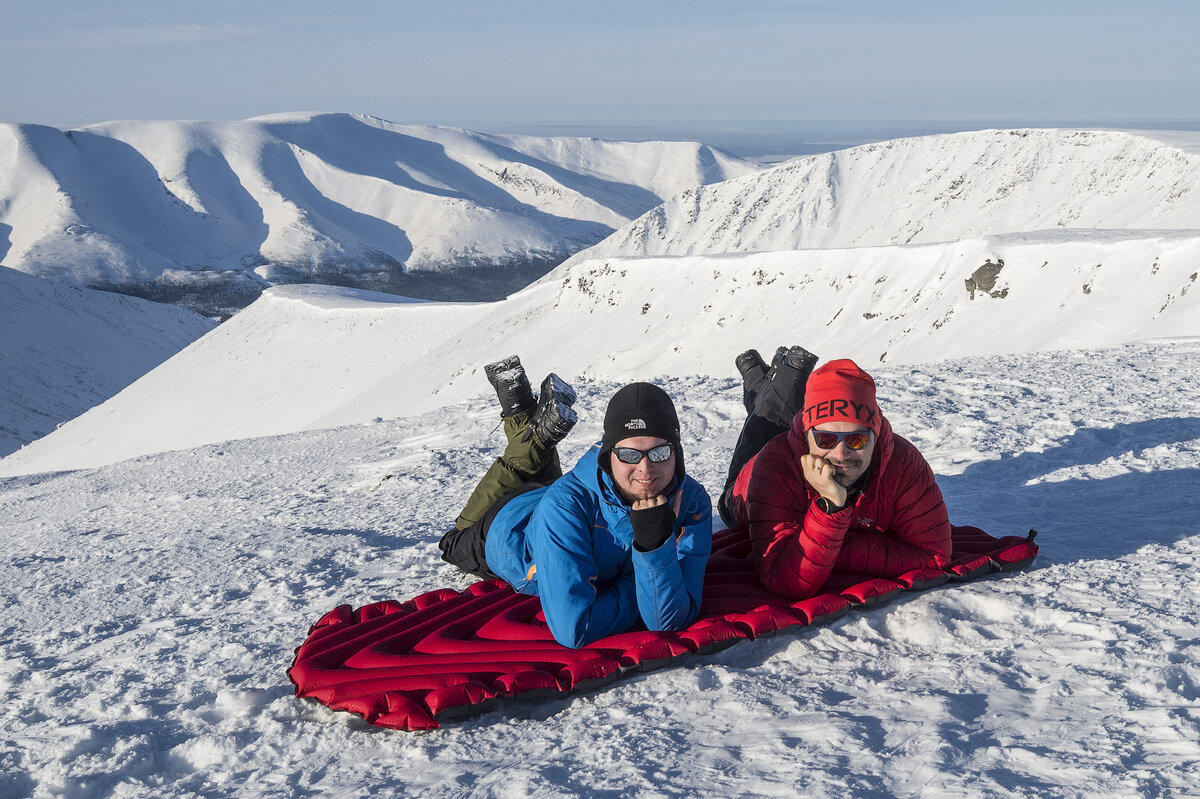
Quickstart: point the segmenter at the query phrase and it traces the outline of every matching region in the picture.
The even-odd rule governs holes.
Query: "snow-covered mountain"
[[[101,124],[68,131],[36,125],[0,124],[0,265],[73,285],[111,287],[158,299],[210,308],[243,306],[266,285],[311,280],[460,298],[473,287],[444,273],[469,274],[484,285],[474,292],[498,297],[527,283],[573,252],[600,241],[618,227],[689,187],[749,174],[760,167],[700,144],[681,142],[634,143],[473,133],[454,128],[399,125],[366,116],[339,114],[287,114],[234,122],[135,121]]]
[[[779,168],[681,194],[587,253],[599,257],[606,251],[779,249],[750,256],[646,261],[572,259],[542,281],[548,288],[495,306],[412,310],[373,301],[405,327],[405,344],[373,361],[349,354],[362,372],[356,384],[322,395],[326,383],[311,383],[301,395],[330,397],[360,410],[346,416],[323,400],[303,403],[302,420],[280,412],[264,428],[250,423],[259,413],[156,432],[147,446],[169,448],[228,437],[264,434],[426,410],[445,396],[460,398],[479,390],[478,364],[510,351],[559,353],[535,318],[553,319],[554,335],[573,343],[566,361],[548,366],[580,375],[726,374],[731,355],[750,345],[769,348],[782,339],[835,348],[869,361],[910,362],[959,355],[1122,343],[1141,336],[1191,334],[1195,297],[1200,137],[1195,134],[1053,131],[983,132],[893,141],[795,161]],[[681,144],[683,157],[665,160],[660,146],[521,137],[483,137],[441,128],[410,129],[364,118],[331,116],[271,118],[247,123],[123,123],[71,134],[85,144],[66,146],[67,135],[41,128],[32,131],[61,150],[100,148],[108,127],[131,141],[124,149],[152,155],[158,173],[182,176],[168,184],[195,204],[223,210],[212,219],[189,211],[183,215],[198,225],[240,225],[229,185],[215,180],[210,154],[258,176],[244,185],[268,186],[263,152],[334,152],[347,169],[322,186],[359,186],[373,170],[394,177],[402,167],[381,165],[389,154],[436,149],[446,155],[424,174],[464,175],[459,163],[481,164],[505,140],[504,157],[565,164],[558,177],[605,171],[616,183],[578,178],[624,213],[633,213],[613,186],[644,184],[661,194],[735,170],[735,161],[702,170],[704,150]],[[109,395],[137,375],[129,361],[86,360],[95,373],[115,362],[119,374],[94,382],[108,386],[98,393],[14,397],[0,423],[12,430],[8,450]],[[221,371],[245,360],[237,324],[166,383],[200,384],[190,397],[241,383],[221,378]],[[49,206],[109,211],[111,218],[138,219],[115,189],[85,180],[81,165],[71,186],[88,186],[79,199],[63,195]],[[380,407],[344,395],[411,363],[422,378],[403,383]],[[272,408],[286,407],[295,376],[321,373],[323,369],[295,364],[292,373],[263,383]],[[371,311],[266,321],[265,326],[325,328],[330,319],[375,318]],[[203,243],[200,234],[164,223],[159,235],[172,247]],[[26,190],[1,210],[15,221],[37,204]],[[53,386],[73,376],[52,376],[56,360],[40,358],[37,380]],[[655,219],[671,219],[659,238],[634,234]],[[340,330],[308,335],[316,348],[349,334]],[[71,351],[71,326],[46,321]],[[49,187],[9,169],[10,185]],[[133,444],[144,436],[109,434],[125,441],[119,452],[141,454]],[[345,150],[338,142],[376,141],[375,149]],[[650,344],[613,346],[635,330]],[[265,303],[250,319],[279,312],[280,303]],[[689,197],[696,221],[675,211]],[[319,295],[283,294],[304,306]],[[276,208],[301,208],[275,193]],[[90,445],[106,451],[105,436],[88,437]],[[590,322],[582,324],[565,309],[574,308]]]
[[[942,242],[580,260],[498,303],[442,303],[328,286],[278,286],[114,397],[0,461],[0,776],[0,796],[271,797],[304,795],[753,796],[1192,796],[1200,764],[1200,576],[1200,497],[1195,490],[1200,459],[1200,232],[1147,203],[1140,218],[1092,215],[1087,226],[973,232]],[[891,424],[927,456],[954,520],[1003,535],[1039,528],[1041,553],[1031,570],[908,594],[825,625],[767,637],[623,680],[587,695],[508,705],[426,735],[369,730],[354,717],[295,699],[284,671],[311,624],[337,605],[404,599],[473,581],[440,560],[436,542],[500,447],[496,402],[480,366],[516,351],[535,378],[553,369],[578,386],[580,423],[559,449],[569,465],[599,436],[607,398],[626,379],[655,379],[677,399],[689,472],[716,495],[743,417],[734,354],[800,343],[827,358],[853,356],[875,376]],[[42,281],[0,270],[0,296],[36,310],[0,332],[31,347],[106,302],[121,329],[156,306],[94,292],[51,290]],[[89,321],[67,339],[97,343],[78,357],[111,366],[118,334]],[[1117,216],[1140,199],[1124,193],[1111,204]]]
[[[1197,288],[1200,234],[1196,229],[1197,138],[1178,133],[1170,146],[1128,133],[1021,132],[929,137],[869,146],[815,158],[702,190],[729,219],[752,220],[745,204],[716,202],[766,184],[782,199],[786,180],[810,174],[817,163],[840,164],[843,201],[815,231],[843,235],[859,221],[847,209],[883,210],[940,183],[932,175],[963,174],[956,186],[964,206],[947,198],[937,238],[961,236],[943,243],[812,248],[718,255],[571,259],[537,284],[500,302],[471,304],[424,303],[344,289],[279,288],[114,399],[0,462],[0,474],[94,466],[140,455],[244,437],[278,434],[422,413],[485,391],[480,365],[517,351],[537,370],[583,379],[690,375],[729,376],[734,355],[747,348],[799,343],[829,357],[844,354],[868,364],[925,362],[951,357],[1115,345],[1156,337],[1200,335]],[[1035,232],[967,235],[971,230],[1039,227]],[[760,219],[788,204],[759,198]],[[810,177],[790,189],[803,199]],[[981,209],[983,222],[973,222],[967,207]],[[911,199],[906,207],[915,214],[922,205]],[[1050,223],[1072,218],[1074,227]],[[849,236],[861,246],[865,233]]]
[[[901,139],[797,159],[769,170],[718,184],[684,190],[595,246],[573,256],[571,262],[614,256],[703,254],[938,243],[1009,233],[1084,230],[1200,230],[1200,133],[1049,130],[992,130]]]
[[[215,327],[217,323],[188,310],[121,295],[54,284],[0,266],[0,458],[107,399]]]
[[[852,356],[867,368],[883,363],[924,363],[954,357],[1117,345],[1150,338],[1200,336],[1200,234],[1073,233],[987,237],[940,245],[601,260],[560,267],[554,281],[546,280],[500,302],[469,304],[418,302],[351,289],[310,286],[279,287],[114,398],[0,461],[0,475],[89,467],[147,454],[242,438],[324,428],[427,412],[489,391],[482,364],[517,352],[538,379],[549,370],[579,381],[694,376],[732,377],[734,355],[753,346],[769,355],[779,344],[801,344],[825,357]]]

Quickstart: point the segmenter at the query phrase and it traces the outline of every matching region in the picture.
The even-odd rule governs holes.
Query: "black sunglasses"
[[[871,431],[857,431],[841,433],[829,431],[810,430],[813,436],[814,442],[817,447],[824,450],[831,450],[837,447],[839,442],[844,441],[848,449],[855,451],[863,449],[869,443]]]
[[[640,450],[635,448],[618,446],[614,447],[612,451],[620,462],[631,465],[635,465],[641,462],[644,457],[648,457],[651,463],[663,463],[670,459],[673,451],[672,444],[666,443],[647,450]]]

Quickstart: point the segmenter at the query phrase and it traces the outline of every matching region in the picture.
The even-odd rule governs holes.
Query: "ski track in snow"
[[[199,447],[88,470],[0,479],[1,597],[0,796],[290,797],[371,795],[536,797],[807,796],[1194,796],[1200,765],[1200,585],[1194,565],[1200,554],[1200,340],[1172,340],[1107,349],[968,359],[874,370],[884,413],[930,458],[957,524],[975,524],[999,536],[1039,528],[1042,553],[1029,571],[918,593],[818,628],[780,634],[617,682],[599,692],[543,703],[515,703],[433,732],[418,734],[372,729],[356,717],[294,698],[285,671],[310,625],[340,602],[361,605],[470,583],[439,559],[436,542],[501,443],[493,398],[482,396],[421,417]],[[738,382],[698,377],[663,380],[681,408],[689,470],[716,495],[742,415]],[[604,406],[617,383],[576,381],[580,424],[561,450],[568,465],[599,435]]]

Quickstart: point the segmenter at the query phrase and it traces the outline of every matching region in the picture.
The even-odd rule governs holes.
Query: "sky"
[[[0,121],[70,126],[122,119],[238,119],[290,110],[366,113],[396,122],[560,132],[567,127],[603,133],[605,128],[756,130],[845,122],[905,121],[930,127],[1099,125],[1193,127],[1200,118],[1200,53],[1191,38],[1200,25],[1200,5],[1189,0],[1012,2],[903,0],[610,0],[602,4],[559,0],[400,2],[393,0],[209,2],[0,0]]]

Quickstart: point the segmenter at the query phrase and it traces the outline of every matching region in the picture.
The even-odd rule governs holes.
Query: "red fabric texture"
[[[355,713],[371,725],[408,730],[437,728],[444,721],[481,713],[502,700],[537,700],[593,689],[628,673],[662,667],[687,654],[707,654],[739,642],[791,628],[824,623],[856,607],[874,606],[902,591],[923,590],[951,581],[970,580],[993,571],[1012,571],[1028,565],[1038,552],[1031,538],[995,538],[976,528],[954,528],[954,552],[945,568],[915,569],[890,579],[841,571],[834,572],[820,594],[796,601],[765,591],[756,576],[750,541],[744,532],[727,530],[716,532],[706,574],[701,617],[686,630],[667,632],[634,631],[611,636],[576,650],[557,644],[546,626],[537,597],[517,593],[500,579],[477,583],[461,592],[445,589],[423,594],[405,602],[385,601],[354,609],[344,604],[330,611],[311,628],[288,671],[297,696],[313,699],[333,709]]]
[[[758,560],[759,576],[767,590],[796,599],[816,595],[835,570],[887,578],[921,568],[944,569],[951,560],[951,527],[943,497],[929,465],[911,443],[892,432],[890,424],[881,414],[870,474],[863,492],[849,507],[830,515],[814,504],[819,495],[804,479],[800,459],[808,450],[802,414],[797,414],[788,433],[773,438],[739,473],[729,505],[740,525],[749,531]]]
[[[799,415],[806,429],[828,422],[848,422],[868,427],[875,433],[879,434],[881,417],[876,399],[876,387],[872,377],[848,359],[838,359],[825,364],[811,374],[806,384],[803,409]]]

